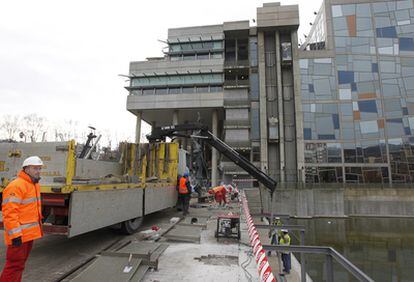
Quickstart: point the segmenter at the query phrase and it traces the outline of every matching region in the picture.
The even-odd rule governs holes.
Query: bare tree
[[[44,141],[46,139],[47,127],[46,123],[46,119],[43,117],[41,117],[36,114],[30,114],[28,115],[23,117],[23,125],[24,127],[23,132],[26,137],[29,138],[30,142],[37,142],[41,136]]]
[[[16,140],[16,136],[19,130],[19,125],[20,117],[17,115],[11,116],[13,115],[5,115],[2,120],[0,124],[0,129],[4,135],[6,140],[7,139],[12,140]]]

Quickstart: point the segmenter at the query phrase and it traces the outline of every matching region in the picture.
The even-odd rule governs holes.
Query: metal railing
[[[291,246],[273,245],[263,245],[263,250],[282,252],[294,252],[304,254],[322,254],[326,255],[326,281],[330,282],[334,282],[333,259],[337,262],[348,271],[357,279],[360,281],[369,282],[374,282],[374,280],[372,279],[333,248],[330,247],[318,246],[290,245]],[[306,276],[302,275],[301,281],[306,281]],[[303,269],[304,263],[303,265],[301,261],[301,266]]]
[[[263,249],[269,251],[275,251],[279,252],[286,251],[300,253],[301,267],[301,281],[306,282],[306,265],[305,254],[324,254],[327,267],[326,268],[326,282],[334,282],[333,259],[360,281],[369,282],[375,281],[372,279],[333,248],[325,246],[305,246],[305,227],[301,225],[281,225],[277,226],[273,225],[255,224],[256,228],[275,230],[287,229],[290,231],[299,231],[300,235],[299,242],[300,240],[300,245],[292,245],[288,246],[276,245],[263,245]]]
[[[299,241],[301,245],[305,245],[305,227],[301,225],[287,225],[289,224],[276,226],[274,225],[265,225],[255,224],[256,228],[262,228],[269,229],[269,227],[274,230],[288,229],[290,231],[299,231],[300,236],[299,237]],[[301,272],[302,282],[306,282],[306,269],[305,254],[301,252],[300,256],[301,262]],[[282,216],[276,215],[280,218]]]

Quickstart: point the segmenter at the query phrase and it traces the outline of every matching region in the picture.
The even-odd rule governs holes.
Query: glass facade
[[[329,48],[335,52],[323,58],[300,59],[302,107],[305,145],[306,181],[314,183],[323,182],[368,183],[405,183],[414,181],[414,157],[413,153],[414,131],[414,11],[413,0],[335,5],[324,4],[322,11],[329,8],[331,12],[332,20],[326,23],[332,25],[333,45]],[[325,15],[317,17],[318,23]]]
[[[171,61],[186,60],[198,60],[219,59],[223,58],[224,44],[224,40],[213,40],[211,41],[199,41],[177,42],[170,42],[168,46],[168,57]]]

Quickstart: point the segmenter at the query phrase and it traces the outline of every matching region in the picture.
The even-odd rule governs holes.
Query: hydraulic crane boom
[[[154,128],[151,134],[147,135],[148,142],[154,142],[165,141],[165,137],[174,137],[197,138],[203,139],[203,141],[207,143],[247,172],[250,175],[255,178],[267,188],[272,196],[277,184],[277,182],[272,178],[259,169],[236,151],[210,132],[207,126],[195,123],[196,124],[186,124],[158,127]],[[197,132],[196,134],[188,135],[187,131]]]

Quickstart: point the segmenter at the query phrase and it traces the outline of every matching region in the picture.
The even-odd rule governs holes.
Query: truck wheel
[[[121,223],[121,231],[124,233],[129,235],[135,233],[141,225],[143,221],[143,217],[140,217],[125,221]]]

